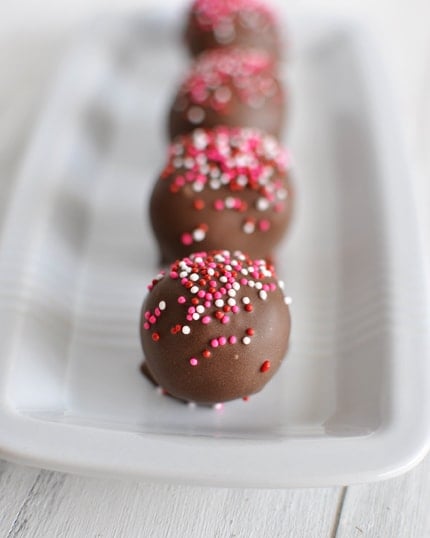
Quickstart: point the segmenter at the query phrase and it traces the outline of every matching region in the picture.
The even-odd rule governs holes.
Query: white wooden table
[[[136,483],[110,479],[86,478],[30,468],[0,461],[0,537],[29,537],[33,538],[72,537],[286,537],[300,538],[351,537],[423,538],[430,535],[430,457],[405,476],[376,484],[308,490],[240,490],[158,485],[142,482]],[[44,0],[24,9],[22,2],[0,4],[0,227],[12,182],[48,86],[72,30],[72,23],[92,13],[102,1],[72,3],[75,9]],[[430,56],[430,35],[427,31],[430,7],[426,0],[368,2],[349,2],[358,6],[376,31],[385,34],[381,44],[389,70],[397,83],[409,143],[422,173],[429,172],[430,166],[419,132],[423,122],[417,120],[418,114],[427,114],[427,131],[430,123],[430,106],[423,110],[420,105],[425,105],[424,83],[430,72],[430,65],[425,68]],[[423,226],[429,223],[429,189],[424,176],[417,186],[422,203]],[[341,5],[337,0],[314,0],[305,3],[321,7]],[[119,1],[104,2],[116,10]]]

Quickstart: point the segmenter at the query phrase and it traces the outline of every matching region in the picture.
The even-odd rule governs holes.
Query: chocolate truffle
[[[201,55],[192,65],[174,100],[169,117],[169,133],[171,138],[191,131],[197,127],[213,127],[220,125],[244,127],[256,127],[276,136],[280,135],[284,121],[284,94],[274,68],[273,58],[261,51],[253,50],[226,49],[209,51]]]
[[[258,0],[195,0],[189,14],[185,34],[185,40],[191,52],[195,56],[206,50],[231,46],[242,48],[252,48],[261,49],[276,57],[280,55],[280,39],[274,12],[264,3]]]
[[[149,286],[149,292],[143,304],[141,316],[141,339],[145,360],[145,368],[152,380],[169,394],[181,400],[210,405],[248,396],[261,390],[277,371],[286,353],[290,330],[289,301],[282,292],[283,284],[277,279],[274,268],[264,260],[253,260],[239,252],[214,251],[193,254],[174,263],[167,272],[159,274]]]
[[[274,249],[283,237],[290,221],[293,195],[288,173],[290,162],[289,153],[283,149],[275,138],[256,129],[219,127],[211,130],[198,129],[189,134],[179,137],[170,145],[168,162],[154,188],[150,202],[150,216],[152,227],[159,244],[162,263],[170,262],[197,250],[209,250],[223,248],[230,250],[240,249],[253,257],[272,257]]]

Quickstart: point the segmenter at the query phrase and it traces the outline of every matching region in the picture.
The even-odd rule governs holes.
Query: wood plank
[[[38,470],[12,464],[4,461],[0,461],[0,536],[7,536],[38,475]]]
[[[160,485],[113,480],[78,477],[43,471],[32,488],[7,538],[75,536],[130,537],[144,536],[157,537],[234,537],[259,538],[263,536],[301,538],[331,536],[343,488],[330,488],[314,490],[242,490]]]
[[[385,537],[408,538],[422,538],[430,536],[430,456],[425,461],[409,473],[394,479],[368,485],[353,486],[349,487],[345,498],[337,532],[336,538],[378,538]]]

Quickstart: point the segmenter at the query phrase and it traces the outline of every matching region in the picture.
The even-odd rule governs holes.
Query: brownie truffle
[[[169,133],[171,138],[191,131],[197,127],[213,127],[220,125],[244,127],[256,127],[276,136],[280,136],[284,122],[284,95],[282,87],[278,79],[272,58],[262,51],[252,50],[227,49],[209,51],[201,55],[192,65],[174,100],[169,117]]]
[[[290,221],[293,202],[293,193],[288,173],[290,164],[289,152],[283,149],[275,138],[256,129],[219,127],[211,130],[198,129],[189,134],[178,137],[169,149],[168,163],[154,187],[150,202],[150,217],[153,230],[159,244],[162,263],[171,262],[197,250],[208,250],[224,248],[230,250],[240,249],[254,257],[272,257],[276,246],[282,239]]]
[[[280,39],[275,14],[266,4],[258,0],[195,0],[189,14],[185,34],[185,39],[190,52],[195,56],[206,50],[231,46],[242,48],[255,48],[264,50],[273,56],[280,56]]]
[[[152,380],[169,394],[181,400],[204,404],[214,404],[248,396],[261,390],[279,368],[287,350],[290,328],[289,300],[283,294],[283,284],[277,279],[274,268],[264,260],[253,260],[239,252],[223,251],[195,253],[174,263],[169,270],[158,275],[149,286],[149,292],[143,304],[141,316],[141,339],[145,360],[145,368]]]

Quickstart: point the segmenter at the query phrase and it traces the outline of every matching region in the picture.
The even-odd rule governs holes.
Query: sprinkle
[[[164,311],[166,308],[166,302],[164,301],[160,301],[158,307],[160,311]]]
[[[160,336],[157,332],[153,332],[155,333],[152,333],[152,339],[154,342],[158,342],[160,340]]]
[[[287,305],[291,305],[293,301],[291,297],[287,296],[284,299],[285,304]]]
[[[191,234],[187,233],[183,233],[181,236],[181,243],[186,246],[188,246],[192,244],[193,242],[193,238]]]
[[[238,341],[237,340],[236,336],[232,335],[233,336],[230,336],[228,340],[230,344],[234,344]]]
[[[205,358],[210,358],[212,354],[211,354],[210,350],[206,349],[202,352],[202,356]]]
[[[242,343],[245,345],[249,345],[251,343],[251,339],[247,336],[246,336],[242,338]]]
[[[190,327],[188,325],[184,325],[182,328],[182,333],[185,335],[189,335],[191,331]]]
[[[206,235],[205,231],[201,228],[197,228],[197,229],[193,231],[192,238],[193,236],[194,241],[199,242],[203,241],[205,239]]]
[[[246,296],[242,298],[242,303],[246,305],[250,303],[250,298]]]
[[[218,339],[212,339],[210,343],[211,347],[216,348],[220,345],[219,344]]]
[[[186,298],[183,296],[179,296],[177,300],[178,303],[180,304],[184,304],[186,302]]]
[[[262,373],[266,372],[271,368],[271,364],[269,360],[265,360],[267,361],[264,361],[260,368],[260,370]]]
[[[260,230],[264,232],[268,231],[271,227],[271,224],[269,220],[267,219],[263,219],[259,221],[258,226]]]
[[[259,296],[262,300],[266,300],[268,296],[266,291],[262,290],[259,291]]]
[[[210,323],[211,319],[210,316],[204,316],[201,320],[202,323],[206,325]]]
[[[227,343],[227,338],[223,336],[222,336],[218,338],[219,345],[223,346],[224,345]]]
[[[201,124],[205,118],[205,112],[202,108],[197,106],[193,106],[188,110],[187,114],[187,118],[193,125]]]
[[[256,333],[255,332],[253,328],[250,328],[246,329],[246,333],[248,336],[252,336]]]
[[[196,366],[198,365],[198,361],[197,359],[193,357],[194,358],[190,358],[189,362],[191,366],[195,367]]]
[[[215,410],[219,411],[223,410],[224,406],[224,404],[222,403],[218,403],[213,406]]]

